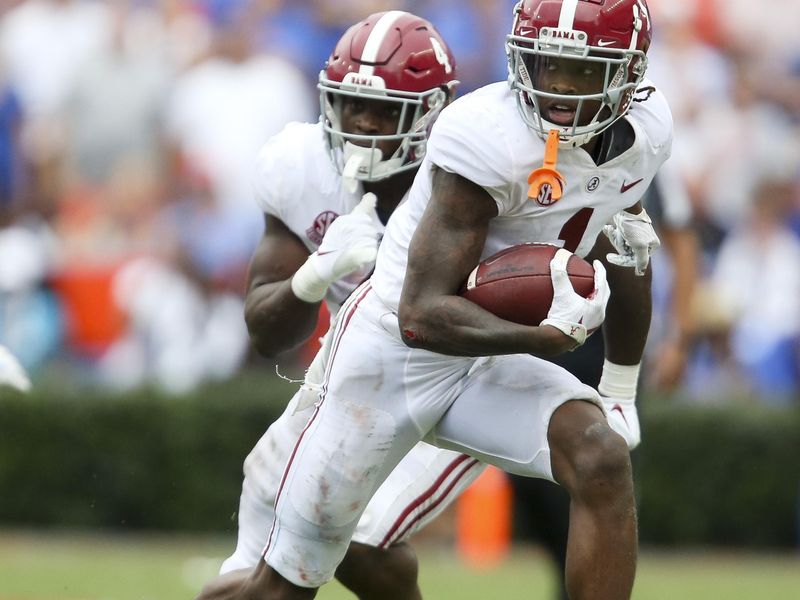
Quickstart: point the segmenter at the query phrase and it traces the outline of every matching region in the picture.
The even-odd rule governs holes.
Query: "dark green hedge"
[[[292,393],[294,386],[275,377],[257,377],[215,386],[184,398],[170,398],[151,391],[112,397],[86,392],[41,391],[31,397],[9,396],[0,399],[0,525],[21,526],[37,525],[206,531],[234,530],[243,458]],[[800,500],[800,410],[778,411],[742,404],[714,407],[697,407],[649,401],[641,414],[645,442],[634,454],[640,510],[641,540],[653,544],[723,544],[784,547],[797,544]]]
[[[116,397],[84,393],[80,397],[46,393],[0,400],[0,522],[14,525],[53,524],[83,527],[123,527],[180,530],[215,530],[235,528],[231,514],[236,510],[241,482],[242,460],[269,424],[279,413],[295,387],[279,379],[259,379],[206,388],[203,392],[180,398],[168,397],[148,390]]]
[[[643,412],[643,445],[634,452],[642,537],[647,541],[666,544],[679,543],[707,543],[749,546],[790,546],[800,544],[800,410],[772,409],[751,404],[739,404],[702,407],[648,402]]]

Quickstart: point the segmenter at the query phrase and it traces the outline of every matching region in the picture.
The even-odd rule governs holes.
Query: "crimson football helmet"
[[[319,77],[321,119],[335,163],[345,178],[355,186],[355,181],[376,181],[417,166],[424,156],[428,135],[436,117],[452,96],[457,85],[455,60],[446,43],[428,21],[404,11],[390,11],[373,14],[348,29],[335,47]],[[399,109],[397,131],[391,135],[363,135],[344,132],[341,125],[341,111],[343,98],[352,96],[395,103]],[[382,141],[400,141],[399,147],[392,156],[384,157],[377,144]]]
[[[580,146],[607,128],[627,112],[636,89],[643,78],[647,62],[646,55],[651,39],[650,13],[644,0],[523,0],[515,6],[512,32],[507,38],[510,87],[516,91],[519,108],[526,124],[544,138],[552,128],[558,130],[560,145],[568,147]],[[585,68],[587,75],[594,72],[602,82],[596,89],[576,91],[540,83],[546,79],[545,71],[557,68],[558,61],[567,61]],[[583,106],[600,106],[589,123],[579,123]],[[562,117],[558,123],[546,119],[551,108]]]

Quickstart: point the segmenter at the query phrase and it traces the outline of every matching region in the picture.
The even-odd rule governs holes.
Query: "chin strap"
[[[543,166],[535,169],[529,174],[528,181],[529,185],[528,198],[536,201],[542,205],[549,205],[554,203],[562,197],[565,185],[565,179],[556,168],[559,145],[559,132],[555,129],[550,129],[547,138]]]

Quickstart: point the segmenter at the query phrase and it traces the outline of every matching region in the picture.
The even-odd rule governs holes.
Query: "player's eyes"
[[[346,107],[350,113],[357,113],[362,112],[365,108],[364,102],[357,100],[350,100],[346,103]]]

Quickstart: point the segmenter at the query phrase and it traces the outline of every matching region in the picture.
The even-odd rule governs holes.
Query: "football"
[[[550,262],[559,249],[556,245],[537,243],[526,243],[507,248],[483,260],[470,274],[461,291],[461,296],[503,319],[525,325],[538,325],[547,317],[553,298],[553,290],[550,272]],[[571,255],[567,263],[567,273],[576,292],[586,298],[594,290],[594,269],[588,262],[575,255]]]

